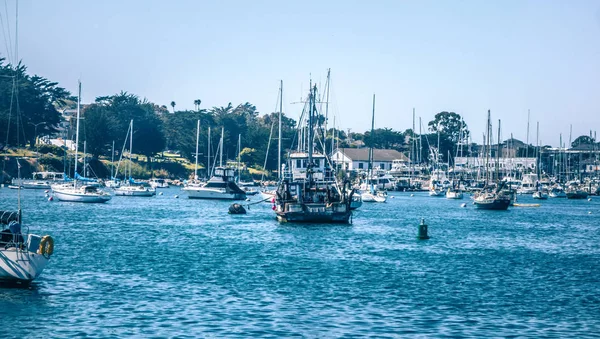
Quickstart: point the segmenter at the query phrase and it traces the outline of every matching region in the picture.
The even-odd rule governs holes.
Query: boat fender
[[[48,235],[44,236],[43,236],[40,242],[39,248],[38,250],[38,254],[40,254],[47,258],[48,258],[53,254],[54,246],[54,241],[52,237]]]

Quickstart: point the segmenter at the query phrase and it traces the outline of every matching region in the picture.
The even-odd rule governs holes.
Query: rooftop
[[[408,158],[402,153],[398,151],[390,149],[373,149],[373,161],[387,161],[391,162],[394,160],[408,160]],[[339,151],[349,158],[354,161],[369,161],[369,148],[340,148]]]

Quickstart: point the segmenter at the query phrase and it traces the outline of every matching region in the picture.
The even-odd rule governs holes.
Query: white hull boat
[[[54,242],[51,236],[47,236],[42,237],[37,235],[31,234],[24,235],[21,233],[20,212],[16,211],[0,211],[0,282],[9,283],[28,283],[37,278],[42,272],[46,266],[54,250]]]
[[[361,194],[361,198],[362,202],[375,202],[382,203],[386,202],[387,198],[385,196],[373,194],[366,192]]]
[[[460,191],[452,190],[448,190],[446,193],[446,199],[463,199],[463,193]]]
[[[108,193],[98,189],[96,186],[88,186],[74,187],[71,185],[67,187],[65,186],[54,186],[52,189],[53,194],[59,201],[70,202],[95,203],[104,203],[111,200],[112,196]]]
[[[233,179],[234,179],[234,170],[230,168],[216,167],[214,176],[205,184],[201,186],[189,186],[182,189],[188,194],[188,198],[193,199],[233,200],[245,200],[247,196],[245,192],[237,186]]]
[[[189,199],[210,199],[233,200],[243,200],[247,198],[245,194],[226,192],[225,189],[216,188],[194,187],[187,187],[183,189],[188,195]]]
[[[147,197],[151,197],[157,194],[154,188],[147,186],[122,186],[113,190],[116,197],[117,196],[130,196]]]

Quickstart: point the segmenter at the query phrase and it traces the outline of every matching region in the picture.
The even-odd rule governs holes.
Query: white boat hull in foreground
[[[228,192],[224,189],[218,189],[199,187],[187,187],[183,189],[188,195],[188,198],[193,199],[209,199],[232,200],[245,200],[247,195],[236,193]]]
[[[27,242],[23,244],[23,247],[18,249],[16,247],[0,248],[0,281],[5,282],[29,282],[37,278],[42,272],[49,261],[50,255],[45,256],[38,253],[39,244],[42,238],[32,234],[27,237]]]

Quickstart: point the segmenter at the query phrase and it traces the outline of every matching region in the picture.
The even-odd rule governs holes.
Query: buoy
[[[45,194],[45,197],[48,198],[49,196],[49,194]]]
[[[49,190],[45,190],[45,193],[49,193]]]
[[[589,210],[588,214],[592,214],[591,210],[590,212]]]
[[[245,201],[250,201],[250,198],[246,198]]]
[[[428,235],[428,225],[426,225],[424,219],[422,219],[420,224],[418,228],[418,233],[417,238],[420,240],[426,240],[430,238]]]
[[[464,208],[468,205],[466,203],[462,203],[461,206],[462,207]]]
[[[231,214],[246,214],[246,211],[243,206],[237,203],[233,203],[229,208],[228,213]]]
[[[163,192],[159,192],[159,195],[163,195]]]
[[[48,199],[48,201],[53,201],[53,197],[51,195]]]
[[[592,199],[590,198],[588,198],[588,201],[592,201]]]
[[[414,197],[414,194],[410,194],[410,197]]]
[[[276,205],[272,205],[272,210],[275,211],[276,209]]]
[[[271,203],[275,203],[275,198],[274,196],[271,200]]]
[[[391,199],[395,198],[395,196],[390,196]]]
[[[177,199],[177,198],[180,196],[176,195],[173,197]]]

